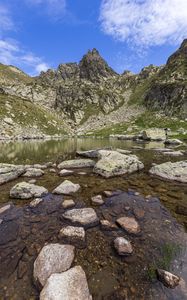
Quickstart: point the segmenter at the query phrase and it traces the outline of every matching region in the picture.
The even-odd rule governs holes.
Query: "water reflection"
[[[25,141],[0,143],[0,162],[8,162],[17,164],[20,163],[40,163],[50,161],[50,160],[55,161],[60,157],[65,159],[74,155],[77,150],[86,150],[99,148],[112,146],[114,148],[120,148],[128,149],[136,145],[137,146],[136,142],[130,141],[121,141],[113,139],[104,139],[82,138],[71,138],[66,140],[32,141]],[[143,143],[137,145],[144,149],[148,149],[158,147],[164,147],[163,143],[150,142],[152,143]]]

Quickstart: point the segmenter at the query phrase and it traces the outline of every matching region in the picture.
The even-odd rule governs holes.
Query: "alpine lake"
[[[144,163],[144,169],[132,174],[106,179],[92,172],[92,168],[75,169],[73,174],[63,177],[59,176],[57,167],[52,167],[56,170],[52,173],[49,168],[44,169],[45,174],[36,179],[36,184],[45,187],[49,192],[42,203],[34,208],[30,208],[29,204],[32,199],[28,200],[10,199],[9,194],[12,187],[17,183],[23,181],[28,181],[32,178],[21,177],[0,186],[0,207],[8,203],[13,202],[13,208],[5,213],[3,222],[0,226],[0,300],[29,300],[39,299],[40,289],[33,280],[33,267],[35,259],[43,246],[47,243],[64,243],[63,239],[59,239],[59,232],[63,225],[70,224],[61,217],[64,211],[62,204],[64,199],[73,199],[76,204],[75,208],[86,207],[93,207],[100,220],[105,219],[115,224],[117,218],[123,216],[135,216],[141,228],[140,234],[135,235],[129,234],[119,227],[114,231],[102,230],[100,225],[86,229],[86,243],[84,247],[76,247],[76,253],[73,265],[80,265],[86,273],[89,289],[94,300],[157,300],[180,300],[187,299],[187,184],[169,181],[150,175],[149,171],[153,163],[158,164],[169,161],[187,160],[187,153],[180,157],[166,156],[162,153],[154,150],[156,148],[163,148],[164,144],[160,142],[146,142],[138,143],[131,141],[120,141],[115,139],[76,138],[62,140],[34,141],[13,141],[0,143],[0,162],[14,164],[41,164],[49,162],[57,164],[65,160],[77,158],[76,152],[108,147],[130,150]],[[181,284],[174,289],[167,288],[158,280],[155,271],[158,267],[181,277]],[[51,194],[53,190],[66,179],[80,185],[81,189],[71,197]],[[128,256],[119,256],[113,245],[114,238],[119,237],[124,237],[130,241],[133,247],[133,254]],[[103,196],[105,204],[95,207],[90,198],[97,195],[103,195],[104,191],[112,191],[110,196]],[[186,150],[186,145],[176,148]]]

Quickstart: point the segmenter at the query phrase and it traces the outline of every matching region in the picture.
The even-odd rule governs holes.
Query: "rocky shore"
[[[5,299],[50,299],[56,300],[59,296],[64,299],[120,299],[161,298],[166,295],[166,299],[186,299],[186,289],[184,285],[187,275],[184,268],[179,267],[182,261],[186,259],[186,247],[187,237],[184,230],[161,203],[158,198],[150,195],[145,197],[135,190],[124,191],[119,189],[100,190],[98,194],[91,187],[89,199],[85,194],[85,190],[89,184],[89,180],[94,176],[98,177],[98,182],[109,182],[114,178],[125,181],[131,173],[140,176],[144,169],[144,165],[139,157],[137,149],[137,155],[128,150],[120,149],[115,150],[105,149],[76,152],[81,158],[63,161],[57,163],[49,162],[44,164],[24,165],[0,164],[0,180],[1,186],[11,183],[9,195],[13,202],[6,203],[0,207],[0,298]],[[154,165],[150,170],[151,176],[158,176],[168,180],[175,181],[187,182],[186,161]],[[46,188],[36,182],[46,176],[53,180],[53,176],[58,176],[58,181],[53,183],[53,188]],[[155,152],[164,157],[167,150],[156,148]],[[164,251],[165,247],[171,251],[169,262],[167,255]],[[87,179],[87,184],[83,184],[81,177]]]

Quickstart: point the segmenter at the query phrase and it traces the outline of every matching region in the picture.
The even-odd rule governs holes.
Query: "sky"
[[[125,70],[130,70],[137,74],[142,68],[151,64],[158,65],[166,64],[167,59],[180,45],[184,38],[187,38],[187,0],[0,0],[0,63],[15,65],[32,76],[38,75],[41,71],[45,71],[49,68],[57,68],[60,63],[75,62],[79,62],[84,54],[90,49],[97,48],[102,56],[115,71],[121,73]]]

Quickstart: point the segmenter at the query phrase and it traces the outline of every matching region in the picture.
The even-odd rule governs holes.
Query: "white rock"
[[[59,170],[60,169],[69,168],[71,169],[72,168],[81,168],[92,167],[96,164],[95,163],[93,160],[89,159],[77,159],[75,160],[68,160],[63,162],[58,165]]]
[[[75,206],[75,202],[71,199],[67,200],[64,200],[62,203],[62,207],[65,209],[71,208]]]
[[[171,180],[179,181],[180,182],[187,183],[187,161],[178,161],[178,162],[171,163],[173,162],[168,162],[158,165],[155,166],[150,169],[150,174],[159,176],[166,179]]]
[[[65,271],[69,269],[74,259],[74,250],[75,250],[74,246],[70,245],[50,244],[47,245],[43,247],[34,263],[34,277],[35,281],[37,281],[43,286],[44,286],[48,278],[54,273],[60,273]]]
[[[38,206],[42,201],[43,203],[43,199],[41,198],[37,198],[35,199],[32,201],[31,201],[29,206],[33,208],[34,207]]]
[[[2,207],[0,207],[0,214],[1,214],[10,209],[11,207],[11,205],[9,204],[7,205],[6,205]]]
[[[25,177],[39,177],[43,175],[44,175],[44,171],[40,169],[36,168],[29,168],[25,171],[27,172],[22,175]]]
[[[73,209],[65,212],[63,215],[64,218],[72,222],[73,223],[77,223],[83,226],[94,226],[98,224],[99,222],[99,220],[94,209],[90,208],[83,208],[81,209]]]
[[[75,184],[68,180],[66,180],[56,188],[53,191],[53,193],[58,194],[63,194],[68,195],[72,194],[76,192],[80,189],[80,185],[79,184]]]
[[[132,254],[133,250],[131,243],[129,241],[122,237],[119,237],[114,240],[114,246],[118,253],[118,254],[123,256],[124,255],[128,255]]]
[[[10,190],[10,197],[13,198],[20,199],[24,199],[37,198],[47,194],[48,192],[46,188],[32,184],[30,184],[26,182],[22,182],[17,184]]]
[[[70,170],[69,170],[64,169],[60,171],[59,174],[61,176],[66,176],[70,175],[74,173],[74,171]]]
[[[86,277],[85,273],[81,267],[77,266],[69,270],[60,274],[55,274],[51,275],[41,293],[40,294],[40,300],[91,300],[92,298],[90,294]]]
[[[83,227],[66,226],[61,229],[59,235],[60,237],[65,238],[67,243],[76,242],[85,242],[85,231]]]
[[[92,196],[91,200],[94,205],[100,205],[104,204],[104,199],[103,201],[102,195],[98,195],[93,197]]]

